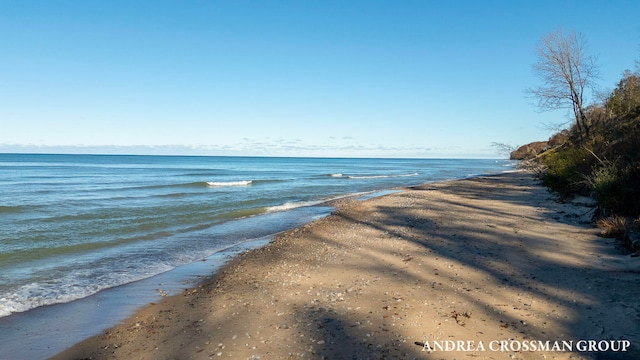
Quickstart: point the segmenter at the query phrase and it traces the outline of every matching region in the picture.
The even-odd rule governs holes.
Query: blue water
[[[0,317],[46,305],[67,302],[92,295],[102,290],[158,275],[183,265],[199,261],[241,242],[270,235],[328,214],[331,210],[324,202],[338,197],[436,181],[511,170],[513,163],[503,160],[417,159],[341,159],[293,158],[76,155],[0,154]]]

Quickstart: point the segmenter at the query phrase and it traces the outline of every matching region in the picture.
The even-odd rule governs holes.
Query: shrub
[[[583,179],[590,171],[592,161],[589,157],[593,156],[587,151],[581,148],[575,147],[568,147],[548,152],[541,159],[545,166],[546,170],[542,177],[544,184],[553,190],[565,196],[574,193],[580,193],[587,194],[589,189],[584,184]]]
[[[602,162],[589,174],[585,175],[584,185],[590,189],[590,195],[597,201],[601,214],[618,214],[626,216],[637,216],[640,212],[640,168],[628,164],[622,167],[618,163],[608,162]]]
[[[620,196],[620,190],[625,180],[620,175],[615,163],[605,163],[595,168],[596,169],[589,174],[585,176],[586,182],[590,189],[591,194],[600,206],[608,210],[611,210],[619,207],[618,204]]]

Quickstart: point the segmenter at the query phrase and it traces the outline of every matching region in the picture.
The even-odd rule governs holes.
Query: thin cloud
[[[495,150],[488,146],[482,149],[476,149],[464,154],[460,154],[460,147],[454,146],[443,148],[423,146],[387,146],[379,144],[364,145],[360,144],[305,144],[297,140],[272,142],[245,138],[242,142],[231,145],[227,144],[193,145],[139,145],[125,146],[91,145],[56,146],[38,145],[0,144],[0,152],[9,153],[58,153],[81,154],[129,154],[152,155],[192,155],[215,156],[298,156],[321,157],[423,157],[479,157],[496,157]]]

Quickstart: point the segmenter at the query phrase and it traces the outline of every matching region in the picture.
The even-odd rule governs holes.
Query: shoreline
[[[100,333],[109,328],[117,325],[151,302],[161,301],[164,297],[179,294],[187,286],[196,285],[209,274],[218,270],[238,253],[264,245],[270,241],[270,236],[245,241],[226,248],[200,261],[178,267],[172,270],[143,279],[106,289],[92,295],[69,302],[46,305],[0,318],[0,331],[2,335],[0,346],[4,351],[13,355],[12,359],[32,359],[47,358],[85,339]]]
[[[336,204],[346,201],[357,201],[380,196],[400,190],[375,190],[338,196],[313,205],[297,207],[284,211],[274,211],[231,221],[221,226],[236,228],[249,228],[253,231],[229,231],[230,236],[240,238],[239,242],[220,249],[215,253],[199,261],[179,266],[171,270],[142,279],[101,290],[94,294],[67,302],[44,305],[22,312],[17,312],[0,318],[0,348],[19,359],[47,358],[56,354],[83,340],[99,334],[107,329],[118,325],[148,304],[160,301],[167,296],[179,294],[187,287],[198,285],[203,279],[214,274],[228,262],[240,253],[266,245],[280,234],[329,215]],[[283,223],[274,227],[275,232],[271,233],[267,230],[274,221]],[[247,237],[245,233],[258,234],[258,237]]]
[[[638,294],[637,261],[617,252],[611,240],[598,237],[595,230],[581,223],[589,209],[578,205],[555,203],[552,196],[527,173],[508,173],[420,185],[363,201],[340,201],[331,215],[280,234],[266,246],[239,254],[201,284],[142,308],[127,320],[58,354],[53,359],[101,358],[117,359],[140,358],[291,358],[428,358],[423,345],[437,341],[463,341],[488,344],[496,339],[555,341],[589,339],[628,339],[631,345],[623,355],[640,354],[640,330],[637,318],[640,307],[632,298]],[[499,358],[540,358],[542,352],[483,352],[477,349],[434,353],[440,358],[452,358],[466,355]],[[556,358],[595,357],[599,354],[576,351],[552,352]]]

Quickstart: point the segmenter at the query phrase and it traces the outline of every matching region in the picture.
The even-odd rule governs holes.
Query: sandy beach
[[[593,213],[588,201],[561,203],[529,173],[516,172],[423,185],[363,201],[346,200],[336,204],[334,214],[278,236],[267,246],[241,254],[200,285],[143,308],[126,321],[59,354],[52,359],[465,359],[559,359],[640,358],[640,260],[616,248],[614,240],[600,237],[588,220]]]

